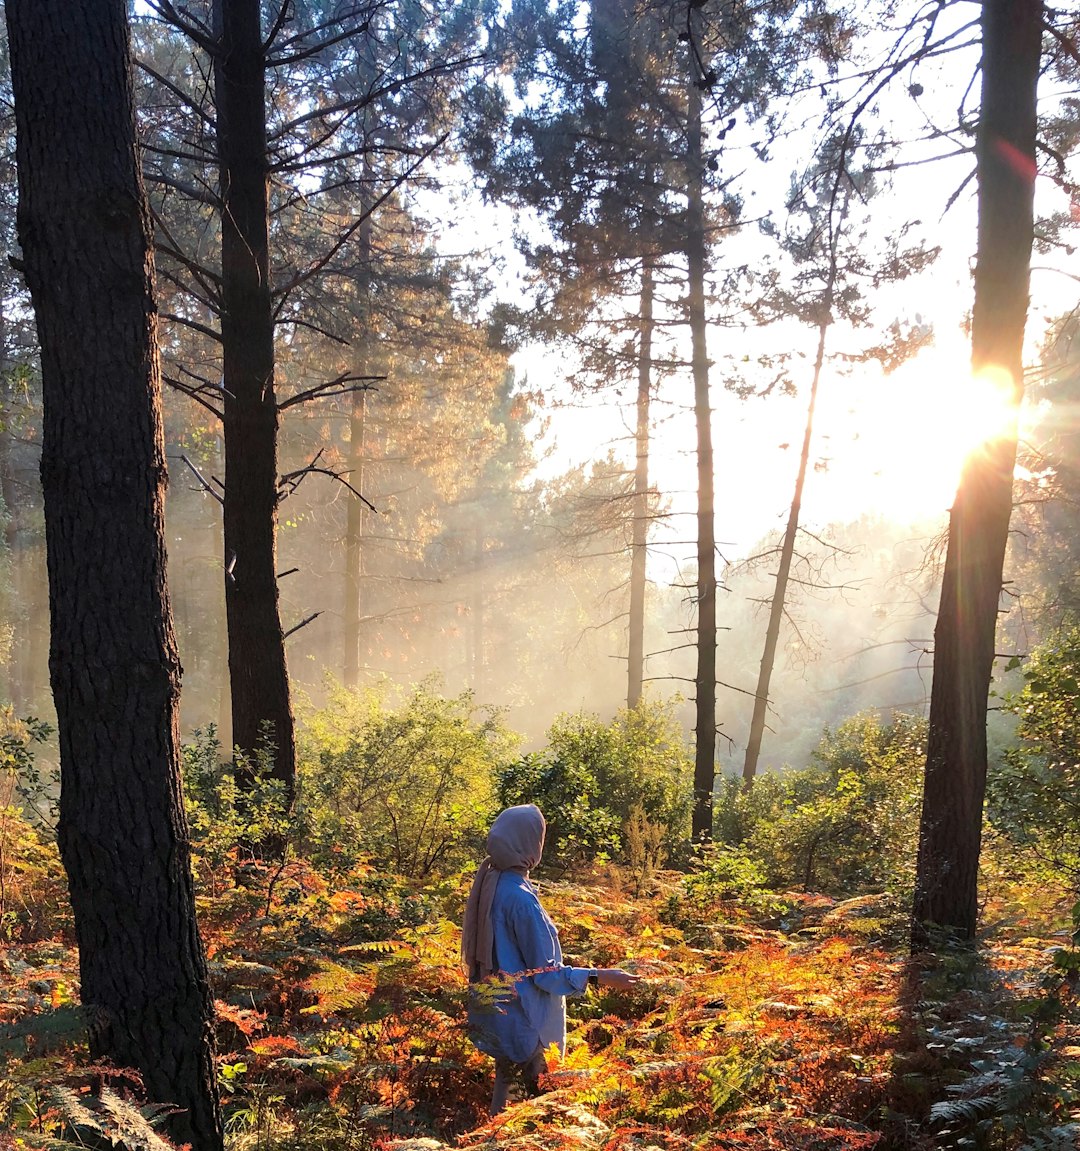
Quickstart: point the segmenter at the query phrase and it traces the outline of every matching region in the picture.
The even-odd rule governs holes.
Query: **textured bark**
[[[214,15],[221,42],[214,63],[222,238],[222,316],[225,456],[224,535],[227,621],[233,742],[250,759],[269,737],[273,745],[272,775],[293,788],[295,775],[294,723],[279,606],[276,564],[276,535],[279,498],[277,456],[278,411],[275,393],[274,334],[269,261],[268,170],[265,99],[265,65],[258,0],[214,0]]]
[[[654,288],[652,261],[646,257],[643,261],[640,298],[638,359],[638,386],[636,404],[636,460],[633,505],[633,528],[630,585],[627,706],[632,709],[640,702],[643,689],[645,600],[647,581],[647,542],[649,523],[649,454],[652,351]]]
[[[125,2],[121,0],[9,0],[6,7],[16,108],[19,187],[18,230],[38,326],[44,398],[42,477],[45,506],[51,625],[50,667],[61,749],[60,849],[68,876],[79,946],[82,999],[88,1010],[90,1055],[140,1070],[149,1097],[184,1109],[170,1120],[171,1135],[201,1151],[222,1148],[221,1122],[214,1085],[212,1007],[198,931],[179,781],[177,714],[180,672],[166,581],[164,510],[166,479],[149,218],[137,162]]]
[[[744,789],[752,787],[757,768],[764,731],[769,692],[783,614],[794,549],[801,513],[801,503],[810,454],[817,396],[824,356],[828,324],[819,325],[819,337],[799,465],[793,497],[785,530],[767,627],[742,775]]]
[[[927,925],[936,924],[963,938],[973,938],[977,924],[977,885],[986,771],[986,716],[1011,505],[1016,441],[1015,419],[1010,434],[986,446],[967,460],[950,516],[949,537],[935,640],[929,734],[913,915],[913,944],[927,943]],[[983,7],[982,113],[976,142],[979,215],[972,336],[972,365],[975,372],[989,368],[1002,372],[1017,413],[1023,392],[1022,350],[1026,320],[1033,225],[1037,88],[1043,11],[1037,0],[986,0]]]
[[[695,761],[692,830],[694,840],[711,838],[716,736],[716,598],[714,496],[714,475],[704,286],[706,253],[704,214],[701,112],[701,90],[692,82],[688,98],[687,217],[688,304],[692,346],[692,371],[694,384],[697,439],[698,505],[697,668],[695,682]]]

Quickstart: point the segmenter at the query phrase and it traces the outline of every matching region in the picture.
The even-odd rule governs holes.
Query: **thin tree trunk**
[[[139,1069],[149,1098],[181,1109],[167,1121],[172,1136],[199,1151],[219,1151],[224,1142],[214,1079],[213,1014],[204,955],[196,926],[193,887],[179,777],[178,707],[180,670],[166,581],[164,502],[166,480],[150,222],[137,155],[125,0],[9,0],[6,6],[17,126],[19,190],[18,229],[38,325],[44,401],[42,462],[51,621],[50,667],[62,757],[59,844],[68,879],[79,947],[81,992],[88,1023],[90,1056]]]
[[[271,774],[292,789],[295,776],[294,725],[279,604],[276,564],[276,533],[279,495],[277,457],[278,411],[275,394],[274,335],[269,263],[268,170],[265,100],[265,59],[261,41],[260,0],[214,0],[215,25],[221,38],[214,65],[222,234],[222,317],[225,462],[224,541],[233,741],[250,766],[257,752],[269,742],[273,748]]]
[[[472,645],[471,689],[477,698],[484,698],[485,681],[484,638],[484,594],[483,577],[484,551],[484,529],[478,526],[474,530],[474,568],[470,612],[470,630]]]
[[[794,492],[785,531],[767,628],[742,776],[744,788],[751,789],[756,772],[764,731],[771,679],[786,599],[786,593],[800,518],[802,498],[812,439],[816,401],[825,350],[828,322],[819,324],[819,336],[801,453]]]
[[[986,716],[1011,505],[1016,449],[1016,418],[1023,393],[1022,350],[1026,320],[1033,225],[1037,91],[1043,10],[1038,0],[985,0],[983,8],[982,112],[976,141],[979,215],[972,336],[972,370],[993,372],[1010,391],[1014,420],[1010,432],[968,457],[950,515],[949,536],[935,639],[934,664],[927,757],[913,912],[913,945],[926,945],[931,923],[969,940],[977,931],[977,884],[987,760]]]
[[[364,546],[363,541],[366,509],[363,501],[354,497],[348,501],[346,515],[346,551],[343,683],[352,689],[358,686],[361,661],[364,576]],[[364,344],[356,370],[359,375],[367,375],[370,363],[367,347],[372,337],[371,267],[372,263],[372,219],[369,213],[360,225],[357,261],[360,269],[360,301],[364,328],[362,337]],[[349,464],[351,485],[363,493],[366,447],[367,395],[366,388],[353,392],[351,399]],[[364,175],[363,188],[370,189],[374,177],[370,151],[366,151],[363,160]],[[361,202],[361,212],[370,213],[370,204]]]
[[[687,209],[688,310],[691,335],[697,442],[698,494],[697,669],[695,681],[696,726],[695,731],[694,804],[691,831],[695,840],[711,839],[716,735],[716,608],[714,478],[704,285],[706,253],[704,217],[701,100],[700,89],[691,81],[688,100]]]
[[[345,605],[343,635],[344,649],[343,682],[346,687],[356,688],[359,683],[364,570],[363,542],[365,519],[365,506],[361,500],[353,498],[347,503],[346,520],[346,542]],[[349,456],[350,482],[358,491],[363,491],[364,476],[367,391],[359,390],[352,394],[350,417],[350,449]]]
[[[649,452],[654,286],[652,261],[647,255],[643,258],[640,299],[638,361],[638,387],[636,405],[636,460],[633,505],[633,530],[630,585],[627,706],[632,709],[641,701],[644,673],[644,631],[647,564],[647,541],[649,526]]]

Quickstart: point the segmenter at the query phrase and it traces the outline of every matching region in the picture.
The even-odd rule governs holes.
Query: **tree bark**
[[[1033,227],[1037,93],[1043,9],[1038,0],[985,0],[982,11],[982,110],[976,142],[979,215],[972,336],[972,365],[974,372],[992,372],[1009,391],[1013,413],[1011,430],[968,457],[950,515],[949,537],[937,625],[926,767],[913,912],[912,944],[924,947],[934,924],[968,940],[976,933],[978,905],[977,882],[987,761],[986,716],[1011,505],[1016,449],[1016,419],[1023,392],[1022,350],[1026,320]]]
[[[688,307],[691,336],[697,443],[698,496],[697,667],[695,682],[695,759],[692,833],[695,840],[711,839],[716,735],[716,592],[714,504],[714,475],[705,306],[705,274],[706,246],[704,216],[701,99],[700,88],[692,80],[688,97],[687,212]]]
[[[639,320],[638,366],[638,386],[636,404],[636,460],[633,503],[633,528],[630,585],[627,706],[632,709],[640,702],[643,690],[645,601],[647,581],[647,541],[649,526],[649,454],[654,286],[652,260],[645,256],[642,265]]]
[[[67,872],[79,946],[82,997],[89,1019],[90,1056],[139,1069],[149,1098],[183,1109],[168,1121],[171,1136],[201,1151],[218,1151],[224,1145],[214,1079],[212,1010],[205,960],[195,921],[193,889],[179,779],[178,709],[180,670],[167,587],[164,523],[165,465],[150,224],[136,151],[125,0],[10,0],[6,7],[16,111],[19,188],[18,230],[38,326],[44,399],[42,462],[51,621],[50,667],[61,749],[60,849]]]
[[[801,512],[801,503],[810,454],[817,394],[824,357],[828,323],[822,323],[819,327],[819,337],[800,459],[793,497],[782,543],[780,559],[768,622],[742,776],[744,789],[750,790],[756,774],[765,724],[771,678],[786,599],[786,594]]]
[[[272,743],[272,776],[283,781],[291,794],[295,778],[294,722],[281,621],[276,566],[276,534],[279,497],[277,455],[278,411],[275,393],[274,332],[269,261],[268,172],[265,97],[265,63],[258,0],[214,0],[215,26],[221,38],[214,62],[222,238],[222,299],[221,332],[223,352],[225,483],[223,518],[226,577],[226,603],[233,741],[250,767],[260,749]]]

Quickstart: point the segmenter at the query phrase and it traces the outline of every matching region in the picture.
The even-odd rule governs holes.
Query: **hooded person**
[[[507,807],[495,820],[487,838],[487,856],[477,870],[465,910],[462,939],[462,962],[470,983],[469,1033],[478,1048],[496,1059],[496,1074],[491,1113],[503,1110],[512,1080],[521,1077],[529,1094],[539,1093],[539,1077],[548,1070],[543,1053],[554,1043],[564,1055],[566,1039],[565,996],[582,994],[592,982],[606,986],[629,987],[639,978],[619,969],[578,968],[564,964],[557,928],[543,908],[528,873],[540,863],[546,831],[544,816],[534,804]]]

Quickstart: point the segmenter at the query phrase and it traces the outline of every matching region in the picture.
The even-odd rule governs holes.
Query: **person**
[[[477,870],[465,910],[462,941],[462,963],[470,983],[469,1030],[476,1047],[495,1058],[496,1072],[490,1113],[497,1114],[505,1108],[511,1083],[520,1077],[529,1095],[539,1094],[539,1077],[548,1071],[544,1053],[553,1042],[565,1054],[566,1030],[565,997],[584,993],[590,984],[616,988],[631,988],[640,977],[621,969],[578,968],[564,964],[557,928],[543,908],[528,874],[541,860],[547,824],[538,806],[527,804],[506,808],[494,821],[487,839],[488,855]]]

